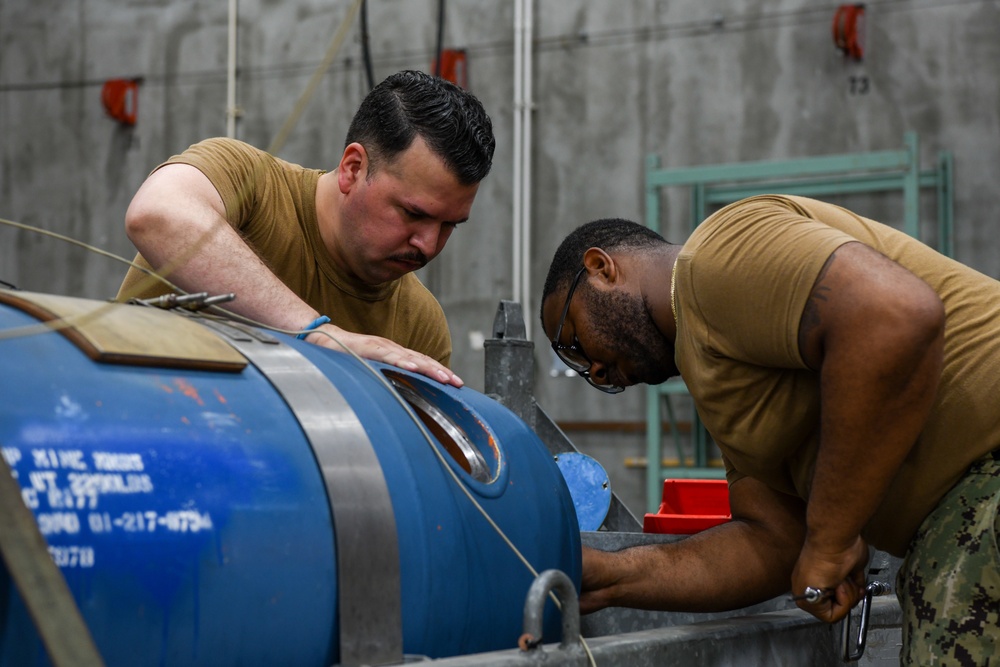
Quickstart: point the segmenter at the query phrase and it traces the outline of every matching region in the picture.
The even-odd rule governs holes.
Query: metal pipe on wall
[[[236,105],[236,81],[237,31],[238,0],[229,0],[228,7],[228,40],[227,85],[226,132],[226,137],[235,138],[236,134],[235,124],[238,113]]]
[[[522,59],[523,71],[522,84],[524,89],[523,122],[522,178],[523,182],[522,193],[522,233],[521,237],[522,247],[521,269],[522,273],[522,294],[521,301],[525,310],[531,312],[531,286],[530,273],[531,241],[531,181],[532,127],[531,119],[533,106],[532,87],[532,46],[533,23],[532,0],[524,0],[524,37],[522,44],[524,55]],[[526,339],[532,340],[530,318],[526,324]]]
[[[512,255],[513,299],[521,303],[525,311],[531,311],[530,251],[531,205],[530,189],[531,131],[531,113],[533,108],[531,71],[532,67],[532,39],[533,25],[531,0],[515,0],[514,17],[514,104],[513,215]],[[526,320],[526,339],[531,340],[531,324]]]
[[[514,69],[513,166],[512,201],[512,300],[516,302],[520,301],[521,291],[521,190],[522,180],[521,176],[522,126],[522,109],[524,104],[522,82],[522,72],[523,10],[523,0],[514,0]]]

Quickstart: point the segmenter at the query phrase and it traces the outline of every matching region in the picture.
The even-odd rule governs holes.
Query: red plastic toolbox
[[[647,533],[692,534],[729,521],[731,516],[727,481],[722,480],[667,479],[664,483],[662,502],[657,513],[648,513],[644,515],[643,531]]]

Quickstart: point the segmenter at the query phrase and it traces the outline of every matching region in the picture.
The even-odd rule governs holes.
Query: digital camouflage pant
[[[1000,551],[997,546],[1000,533],[1000,450],[978,460],[923,522],[910,545],[897,576],[896,587],[903,614],[901,665],[957,665],[973,667],[1000,666]]]

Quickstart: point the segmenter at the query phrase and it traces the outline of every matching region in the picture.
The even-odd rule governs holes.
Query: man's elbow
[[[885,332],[883,344],[887,359],[894,359],[897,369],[907,376],[919,375],[926,378],[934,386],[943,368],[946,313],[942,299],[928,286],[924,285],[922,289],[917,290],[904,300],[905,306],[898,309],[894,316],[886,319],[881,330]]]
[[[133,243],[147,231],[148,225],[148,212],[138,199],[134,197],[127,210],[125,216],[125,228],[126,234]]]
[[[917,338],[919,344],[932,348],[941,348],[943,344],[946,322],[946,313],[943,301],[936,292],[928,286],[913,300],[910,318],[912,322],[914,334]]]
[[[164,229],[163,217],[156,208],[140,194],[132,200],[125,214],[125,231],[128,238],[140,251],[154,240],[158,229]]]

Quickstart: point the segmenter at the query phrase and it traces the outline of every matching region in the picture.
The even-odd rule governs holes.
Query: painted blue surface
[[[328,665],[338,660],[337,575],[333,527],[322,480],[310,447],[292,413],[264,376],[250,365],[240,373],[157,369],[94,363],[58,333],[0,340],[0,444],[108,665]],[[404,652],[439,657],[513,647],[520,633],[524,597],[532,577],[449,476],[420,430],[368,367],[346,355],[281,336],[313,361],[345,397],[370,438],[385,473],[397,526],[401,563]],[[475,391],[444,386],[397,370],[449,415],[485,453],[495,479],[477,483],[446,455],[448,466],[538,571],[555,566],[580,582],[580,540],[573,503],[560,472],[537,437],[504,407]],[[0,666],[47,665],[47,659],[22,603],[5,570],[0,570]],[[0,331],[36,322],[19,311],[0,304]],[[546,626],[547,637],[558,638],[559,621],[553,613]]]

